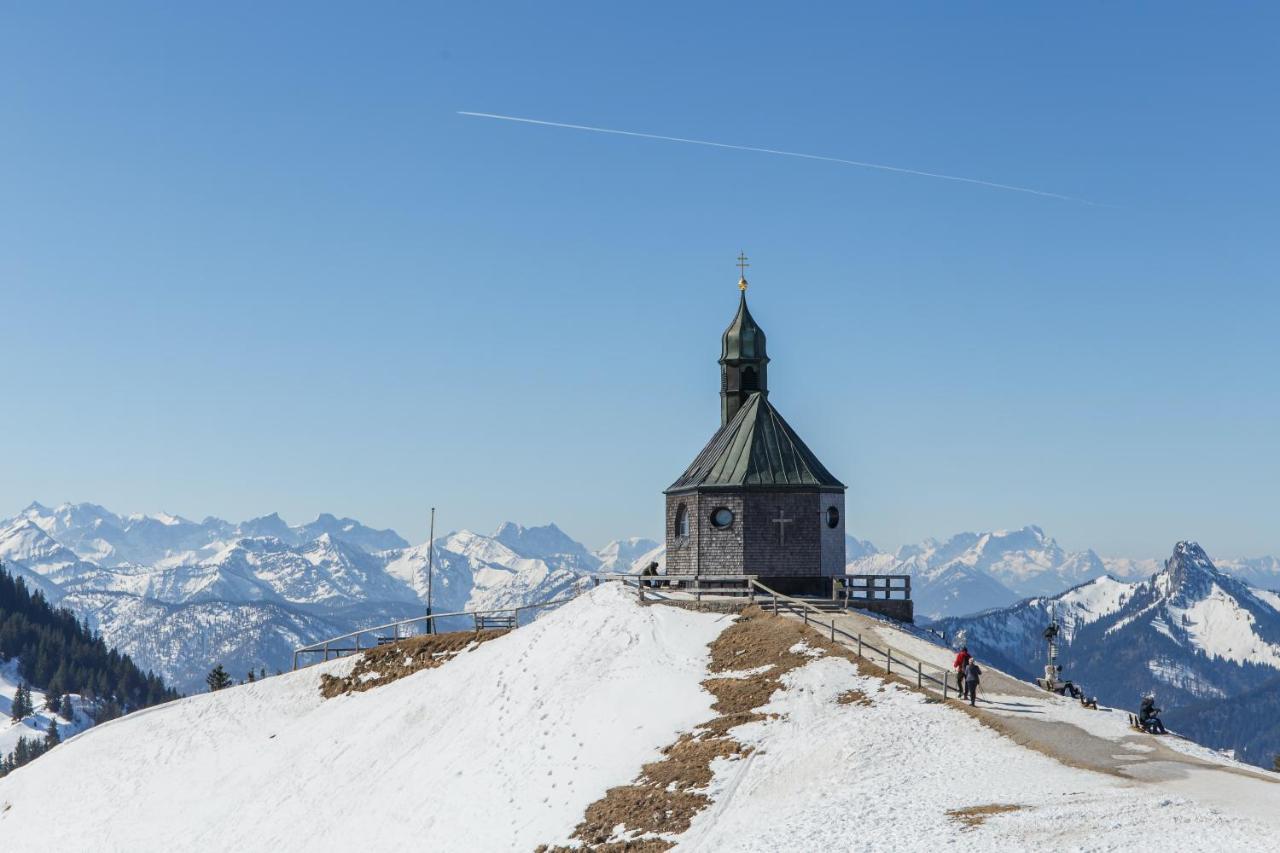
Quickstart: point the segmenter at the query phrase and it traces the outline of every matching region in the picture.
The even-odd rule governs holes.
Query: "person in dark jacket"
[[[1158,716],[1161,710],[1154,706],[1154,696],[1147,696],[1142,699],[1138,717],[1139,726],[1145,731],[1151,734],[1165,734],[1166,730]]]
[[[967,698],[965,692],[965,669],[968,663],[972,658],[966,646],[963,646],[957,655],[953,665],[956,671],[957,688],[961,694],[962,698]]]
[[[964,670],[965,686],[965,693],[972,707],[976,702],[976,694],[980,681],[982,671],[974,659],[971,656]]]

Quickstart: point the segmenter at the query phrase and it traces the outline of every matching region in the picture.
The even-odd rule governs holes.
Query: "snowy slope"
[[[679,732],[710,716],[711,697],[702,687],[709,643],[728,622],[723,617],[662,607],[640,608],[618,589],[607,586],[502,639],[491,641],[437,669],[427,670],[373,691],[322,701],[318,692],[319,673],[350,668],[350,659],[173,703],[103,724],[0,782],[0,837],[20,848],[77,849],[89,837],[100,851],[162,850],[178,845],[193,850],[369,850],[435,839],[437,850],[531,850],[540,843],[565,840],[587,806],[610,786],[625,782]],[[78,789],[75,810],[51,795],[68,780],[89,776],[98,782]]]
[[[320,700],[319,674],[350,670],[350,659],[164,705],[92,729],[0,782],[0,837],[16,849],[83,849],[86,838],[100,851],[219,850],[268,851],[437,849],[455,851],[529,851],[541,844],[565,843],[587,807],[612,787],[626,784],[682,732],[714,716],[711,695],[699,684],[707,675],[708,647],[732,618],[638,603],[608,584],[529,625],[430,669],[366,692]],[[758,719],[729,731],[755,751],[742,759],[715,758],[707,791],[713,801],[676,840],[678,851],[1139,849],[1153,839],[1175,839],[1178,850],[1272,849],[1280,824],[1273,785],[1249,777],[1209,771],[1213,781],[1232,784],[1231,803],[1192,780],[1177,789],[1071,768],[1002,736],[955,708],[859,672],[847,660],[820,656],[787,674]],[[949,810],[1006,804],[1019,808],[967,831],[947,816]],[[59,796],[69,780],[93,775],[97,784],[78,787],[75,809]],[[858,690],[864,701],[841,705],[838,695]]]

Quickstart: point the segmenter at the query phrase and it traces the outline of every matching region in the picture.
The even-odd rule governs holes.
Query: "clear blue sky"
[[[115,509],[243,518],[276,510],[294,523],[331,510],[424,538],[427,506],[439,505],[442,528],[553,520],[592,546],[619,535],[659,535],[662,493],[718,425],[718,337],[735,309],[735,254],[751,255],[752,311],[770,336],[772,400],[849,489],[850,530],[885,547],[960,530],[1040,524],[1066,545],[1135,556],[1167,555],[1175,538],[1197,538],[1215,555],[1280,552],[1278,260],[1280,13],[1272,6],[1070,4],[1035,9],[940,3],[747,8],[741,4],[87,3],[5,4],[0,20],[0,344],[3,348],[0,516],[32,501],[93,500]],[[830,163],[462,117],[464,109],[843,157],[1020,185],[1103,202],[1092,205]]]

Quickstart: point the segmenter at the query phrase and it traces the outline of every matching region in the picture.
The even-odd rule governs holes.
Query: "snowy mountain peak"
[[[586,571],[596,569],[600,564],[600,560],[579,543],[571,538],[553,523],[528,528],[508,521],[501,525],[492,538],[505,545],[519,555],[527,558],[542,559],[553,557],[562,559],[569,558],[574,563],[573,568]]]
[[[1197,571],[1208,572],[1215,575],[1220,574],[1207,554],[1198,543],[1190,541],[1178,541],[1175,546],[1173,554],[1166,564],[1166,568],[1171,571],[1192,572]]]
[[[270,536],[284,540],[292,539],[291,530],[288,525],[277,513],[273,512],[268,515],[258,517],[242,522],[237,528],[241,535],[248,536]]]
[[[594,556],[599,562],[599,572],[628,572],[634,564],[642,558],[648,558],[645,563],[658,560],[657,556],[651,556],[655,550],[662,550],[658,541],[642,537],[631,537],[626,539],[614,540],[594,552]]]
[[[1175,597],[1182,602],[1201,600],[1209,593],[1215,585],[1232,584],[1231,580],[1222,575],[1199,544],[1191,541],[1179,541],[1175,546],[1172,556],[1166,561],[1164,570],[1155,578],[1155,586],[1160,593],[1168,597]]]

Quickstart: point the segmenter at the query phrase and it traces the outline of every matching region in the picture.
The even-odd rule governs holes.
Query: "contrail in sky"
[[[784,156],[835,163],[845,165],[972,184],[1055,199],[1093,205],[1098,204],[1088,200],[1036,189],[999,183],[973,178],[936,173],[882,164],[804,153],[639,132],[556,122],[536,119],[468,111],[457,111],[459,115],[618,135]]]

